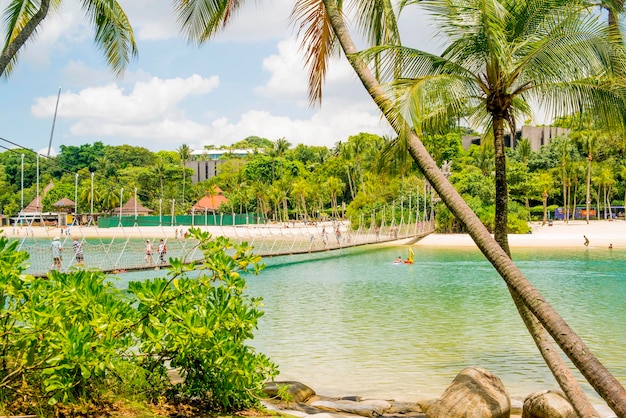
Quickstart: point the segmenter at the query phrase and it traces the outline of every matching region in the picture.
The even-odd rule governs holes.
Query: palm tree
[[[528,161],[532,153],[530,142],[527,138],[522,138],[518,143],[515,150],[520,157],[527,170],[528,167]],[[525,195],[525,206],[528,211],[530,208],[528,196],[527,192]]]
[[[313,193],[313,189],[307,180],[303,178],[299,178],[292,184],[292,188],[290,193],[294,200],[300,208],[305,222],[308,222],[308,213],[306,201],[308,197]]]
[[[356,167],[359,177],[361,185],[361,192],[364,192],[365,187],[364,184],[363,173],[361,165],[361,159],[366,150],[367,146],[366,137],[362,134],[351,136],[348,140],[348,144],[350,147],[352,152],[351,153],[354,157],[356,163]]]
[[[621,125],[626,106],[619,83],[624,61],[624,51],[606,26],[597,24],[599,18],[588,11],[586,4],[562,0],[521,2],[514,0],[491,1],[475,0],[463,2],[448,0],[434,0],[420,3],[432,15],[448,44],[441,56],[397,45],[376,47],[362,53],[364,59],[376,58],[388,67],[383,74],[398,98],[398,104],[419,132],[448,125],[451,117],[463,115],[470,108],[469,120],[476,128],[486,125],[494,142],[496,203],[495,238],[507,252],[508,192],[506,175],[505,134],[507,126],[513,134],[516,130],[516,121],[523,116],[532,116],[531,104],[540,103],[554,116],[572,114],[582,109],[596,109],[594,113],[606,117],[605,124]],[[397,78],[398,67],[402,74]]]
[[[387,120],[399,135],[406,135],[409,152],[430,183],[451,211],[465,226],[477,245],[508,285],[514,300],[531,334],[535,337],[537,328],[543,327],[568,356],[591,384],[615,411],[626,416],[626,391],[591,352],[586,345],[526,278],[512,261],[507,253],[492,236],[449,182],[431,157],[415,132],[397,111],[386,89],[381,86],[374,74],[360,57],[335,0],[300,0],[295,9],[305,19],[300,28],[308,34],[305,39],[310,70],[310,98],[313,103],[321,101],[321,87],[329,59],[333,50],[330,45],[337,40],[355,72]],[[206,41],[226,24],[234,11],[242,4],[243,0],[203,1],[205,8],[199,8],[196,1],[186,1],[178,0],[179,19],[183,22],[189,38],[195,41]],[[564,365],[557,353],[549,347],[545,352],[539,348],[554,374],[579,414],[586,416],[596,416],[592,407],[580,400],[585,398],[572,375],[566,367],[554,367]],[[376,3],[386,10],[390,2],[383,0]],[[372,7],[368,11],[380,8]],[[538,347],[545,347],[538,342]]]
[[[499,242],[494,240],[475,214],[471,210],[441,172],[415,133],[398,113],[386,91],[363,61],[358,56],[358,51],[351,37],[336,3],[332,0],[322,0],[327,14],[321,19],[328,19],[348,60],[366,89],[386,118],[399,135],[407,135],[410,153],[428,180],[454,215],[462,221],[475,242],[506,282],[518,309],[524,321],[551,370],[578,413],[582,416],[598,416],[593,408],[558,354],[552,349],[545,332],[546,330],[596,390],[616,412],[626,415],[626,391],[621,385],[591,353],[584,343],[517,268]],[[310,0],[313,6],[321,1]]]
[[[534,176],[533,183],[537,192],[541,198],[543,207],[543,215],[542,226],[548,222],[548,213],[547,206],[548,198],[554,187],[554,178],[550,173],[546,172],[542,172]]]
[[[624,209],[623,212],[625,221],[626,219],[626,165],[622,164],[619,168],[619,174],[621,178],[624,183]]]
[[[158,158],[155,163],[153,167],[154,172],[158,178],[159,179],[160,191],[160,198],[163,199],[164,195],[164,189],[163,185],[165,173],[165,164],[163,160],[164,159]]]
[[[116,75],[121,75],[129,62],[131,56],[137,56],[137,49],[132,28],[125,13],[117,1],[86,0],[81,2],[87,19],[94,27],[96,34],[94,40],[99,49],[103,52],[109,65]],[[6,24],[5,44],[0,55],[0,75],[8,76],[16,65],[19,51],[37,32],[40,26],[48,15],[51,0],[40,0],[38,9],[33,0],[18,0],[12,1],[5,11],[3,20]],[[59,6],[62,0],[57,0],[52,3],[54,8]]]
[[[608,215],[612,218],[612,213],[611,208],[610,199],[612,192],[612,186],[615,181],[615,177],[612,168],[612,162],[607,162],[601,166],[598,175],[598,183],[602,190],[603,205],[604,211],[604,219],[606,220]]]
[[[183,176],[182,193],[182,202],[183,208],[185,203],[185,194],[186,172],[186,163],[191,157],[191,150],[187,144],[182,144],[177,150],[180,158]]]
[[[591,174],[593,157],[596,150],[598,137],[595,132],[591,131],[583,131],[579,133],[579,140],[581,144],[584,153],[585,153],[587,161],[586,188],[586,219],[587,225],[589,222],[590,207],[591,201],[590,195],[591,185]]]
[[[331,209],[332,217],[339,218],[338,207],[338,195],[344,192],[345,187],[345,183],[338,178],[334,176],[329,176],[325,183],[326,187],[330,194],[331,202]]]

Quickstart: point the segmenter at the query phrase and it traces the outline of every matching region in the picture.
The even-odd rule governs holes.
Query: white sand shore
[[[584,221],[576,221],[565,223],[561,221],[555,221],[552,226],[544,225],[535,222],[531,223],[532,229],[532,234],[509,234],[509,243],[511,247],[547,247],[551,248],[558,247],[564,248],[583,247],[584,243],[583,235],[589,238],[589,248],[607,248],[611,243],[615,249],[626,249],[626,221],[621,220],[615,221],[592,221],[588,224]],[[454,247],[475,247],[475,243],[468,234],[431,234],[418,242],[414,245],[435,247],[439,246]]]
[[[532,234],[509,234],[509,242],[511,247],[560,247],[565,248],[582,247],[584,242],[583,236],[587,236],[590,241],[589,248],[607,248],[611,243],[615,249],[626,249],[626,221],[621,220],[613,221],[592,221],[588,224],[584,221],[576,221],[565,222],[556,220],[551,227],[547,224],[542,226],[540,222],[531,222]],[[91,238],[95,237],[106,238],[132,237],[143,238],[161,238],[174,239],[178,232],[189,227],[164,226],[162,227],[128,227],[122,228],[72,227],[69,232],[73,236]],[[433,233],[413,244],[417,246],[444,247],[475,247],[475,243],[468,234],[437,234]],[[57,235],[61,235],[61,228],[34,227],[30,229],[24,227],[20,228],[4,227],[4,233],[8,236],[22,237],[27,233],[39,238],[52,238]],[[246,226],[226,227],[202,227],[203,231],[207,229],[214,235],[224,235],[232,237],[246,237],[249,233]],[[290,233],[300,234],[308,240],[309,235],[306,230],[316,231],[317,227],[303,227],[297,227],[298,232],[292,229]],[[261,229],[281,229],[282,225],[251,225],[247,228]]]

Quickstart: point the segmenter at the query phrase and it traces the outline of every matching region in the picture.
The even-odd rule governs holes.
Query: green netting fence
[[[132,216],[98,217],[98,228],[104,228],[143,226],[230,226],[256,224],[261,224],[265,223],[265,218],[260,215],[251,213],[249,214],[205,214],[166,216]]]

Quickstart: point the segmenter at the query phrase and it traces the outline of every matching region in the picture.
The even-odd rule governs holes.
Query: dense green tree
[[[151,166],[156,160],[156,156],[151,151],[144,147],[125,145],[121,145],[117,146],[106,146],[104,155],[108,158],[119,168],[126,168],[130,166]]]
[[[67,171],[74,172],[84,168],[88,168],[92,171],[96,169],[96,165],[98,158],[104,155],[109,146],[105,146],[102,142],[98,141],[91,144],[85,144],[78,146],[72,146],[60,145],[59,149],[60,149],[59,155],[55,158],[55,162],[52,173],[58,176]]]
[[[251,148],[256,149],[266,149],[272,147],[273,145],[272,141],[266,138],[255,136],[250,136],[242,140],[234,143],[229,148],[236,149],[247,149]]]
[[[186,172],[186,163],[190,160],[191,156],[191,150],[187,144],[183,144],[178,148],[178,152],[182,169],[182,203],[184,207],[185,201],[185,194]]]
[[[615,35],[604,26],[597,24],[598,17],[587,10],[587,3],[567,1],[533,1],[523,2],[508,0],[486,3],[479,0],[467,2],[442,0],[418,3],[435,19],[446,42],[443,53],[438,55],[402,46],[393,45],[374,48],[362,55],[366,60],[375,57],[386,62],[386,72],[381,73],[381,79],[392,82],[400,105],[419,133],[446,124],[451,117],[465,116],[468,108],[471,112],[468,119],[476,127],[487,125],[494,142],[495,163],[496,217],[495,238],[508,253],[507,225],[508,189],[506,175],[505,133],[507,126],[514,132],[518,118],[531,116],[531,104],[539,103],[547,106],[549,114],[564,115],[583,109],[596,112],[608,123],[620,125],[626,112],[626,104],[620,86],[625,54]],[[599,84],[597,77],[604,77]]]

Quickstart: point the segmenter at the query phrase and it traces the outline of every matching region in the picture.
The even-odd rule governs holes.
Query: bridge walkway
[[[60,230],[34,227],[10,235],[8,239],[16,239],[20,241],[18,248],[30,254],[29,266],[25,273],[37,276],[45,276],[52,264],[50,245],[54,236],[60,236],[64,250],[61,271],[67,272],[77,268],[72,245],[75,236],[82,245],[86,269],[96,268],[108,273],[168,267],[168,262],[160,263],[156,249],[161,238],[167,246],[167,258],[182,258],[188,262],[200,261],[203,255],[196,247],[197,241],[185,238],[185,231],[190,227],[124,227],[116,228],[78,227],[74,226],[60,235]],[[357,246],[394,242],[411,243],[433,232],[435,223],[428,221],[409,224],[351,229],[347,223],[320,223],[306,226],[302,222],[277,225],[218,226],[198,227],[216,236],[226,236],[237,242],[246,242],[253,248],[253,252],[264,257],[286,256],[290,255],[334,251]],[[150,241],[154,248],[153,257],[145,257],[146,241]]]

